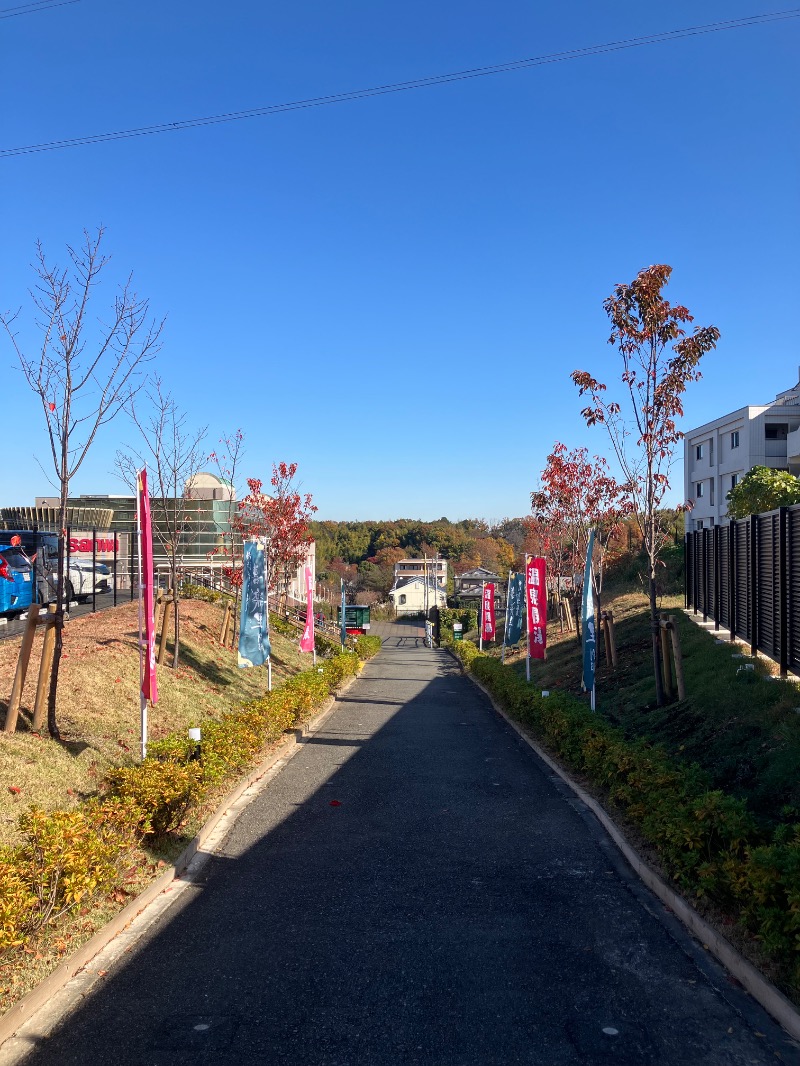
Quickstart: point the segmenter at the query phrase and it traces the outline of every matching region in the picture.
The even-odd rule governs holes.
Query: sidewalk
[[[579,1063],[728,1066],[799,1061],[793,1044],[721,971],[629,874],[598,826],[491,708],[446,652],[425,649],[418,628],[405,624],[385,634],[386,643],[325,724],[243,814],[199,885],[156,922],[126,960],[28,1061],[39,1066],[113,1061],[117,1066],[276,1063],[303,1066],[486,1066],[524,1063],[558,1066]]]

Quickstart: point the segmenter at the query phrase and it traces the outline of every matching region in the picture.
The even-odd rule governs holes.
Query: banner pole
[[[479,650],[483,651],[483,635],[484,613],[485,582],[483,582],[482,587],[479,620]]]
[[[138,567],[138,625],[140,672],[140,739],[141,759],[144,760],[146,756],[147,736],[147,700],[144,694],[144,654],[142,638],[143,634],[142,547],[142,494],[140,490],[137,494],[137,545]]]
[[[509,571],[507,589],[507,595],[505,613],[504,634],[501,655],[501,661],[504,665],[505,659],[505,654],[507,639],[510,601],[510,594],[512,574],[511,568]]]
[[[529,684],[531,679],[530,666],[530,628],[529,624],[530,610],[530,593],[528,581],[528,574],[529,554],[525,553],[525,613],[526,635],[526,680]]]

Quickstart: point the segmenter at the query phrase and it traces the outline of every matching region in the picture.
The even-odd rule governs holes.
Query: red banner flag
[[[483,640],[494,640],[496,635],[495,616],[495,585],[492,583],[487,583],[483,585],[482,604],[482,622],[481,635]]]
[[[300,643],[300,650],[303,652],[313,652],[315,646],[314,625],[313,602],[313,584],[311,567],[307,566],[304,568],[306,588],[306,619],[305,628]]]
[[[542,659],[546,657],[546,642],[547,600],[545,578],[545,558],[537,557],[528,561],[526,568],[526,590],[529,654],[533,658]]]
[[[156,639],[154,608],[154,570],[152,528],[146,469],[138,472],[138,513],[140,533],[140,558],[141,562],[140,591],[144,624],[144,647],[146,651],[142,674],[141,694],[155,704],[158,698],[155,645]]]

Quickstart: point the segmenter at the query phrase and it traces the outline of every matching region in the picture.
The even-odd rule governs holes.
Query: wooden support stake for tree
[[[679,631],[675,620],[675,616],[669,616],[668,620],[677,685],[678,700],[682,700],[686,698],[686,691]]]
[[[564,606],[567,623],[567,628],[569,632],[573,631],[575,627],[574,626],[570,604],[568,598],[563,598],[562,602]]]
[[[19,652],[18,661],[6,718],[5,729],[7,733],[15,733],[20,704],[35,634],[40,606],[33,603],[28,610],[28,617]]]
[[[618,664],[618,659],[615,632],[615,624],[613,616],[613,611],[606,611],[606,623],[609,639],[612,667],[617,668]]]
[[[161,664],[166,651],[167,638],[169,631],[169,624],[171,617],[171,611],[174,611],[174,596],[171,589],[163,599],[164,605],[164,609],[162,617],[162,624],[157,662]]]
[[[662,619],[660,623],[661,653],[663,678],[664,682],[664,690],[667,698],[673,698],[674,694],[674,689],[672,673],[672,665],[671,642],[666,620]]]
[[[223,616],[219,643],[224,647],[227,643],[228,631],[231,615],[231,607],[230,602],[226,600],[223,611]]]
[[[45,716],[52,668],[56,632],[55,617],[57,606],[51,603],[48,607],[47,617],[43,620],[45,627],[33,716],[31,728],[35,732],[41,731]]]
[[[607,612],[603,611],[601,614],[601,623],[604,639],[604,646],[606,661],[608,665],[612,664],[610,629]]]

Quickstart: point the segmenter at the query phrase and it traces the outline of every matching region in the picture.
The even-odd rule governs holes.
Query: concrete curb
[[[335,708],[338,699],[357,679],[357,675],[345,680],[337,693],[329,697],[318,714],[286,736],[270,754],[227,795],[176,860],[160,876],[76,951],[66,959],[47,977],[6,1011],[0,1019],[0,1046],[11,1037],[44,1006],[103,949],[122,932],[155,900],[164,893],[192,866],[194,874],[213,854],[213,849],[203,853],[202,846],[229,813],[237,817],[244,807],[231,811],[243,795],[263,778],[282,760],[288,760],[296,753],[306,735],[318,730]]]
[[[463,670],[471,682],[483,692],[496,712],[555,774],[563,781],[598,820],[626,861],[644,884],[680,921],[766,1011],[795,1039],[800,1040],[800,1013],[790,1000],[699,915],[689,903],[672,888],[647,864],[629,843],[620,829],[600,804],[574,781],[500,706],[486,687],[468,671]],[[457,656],[452,657],[461,665]]]

